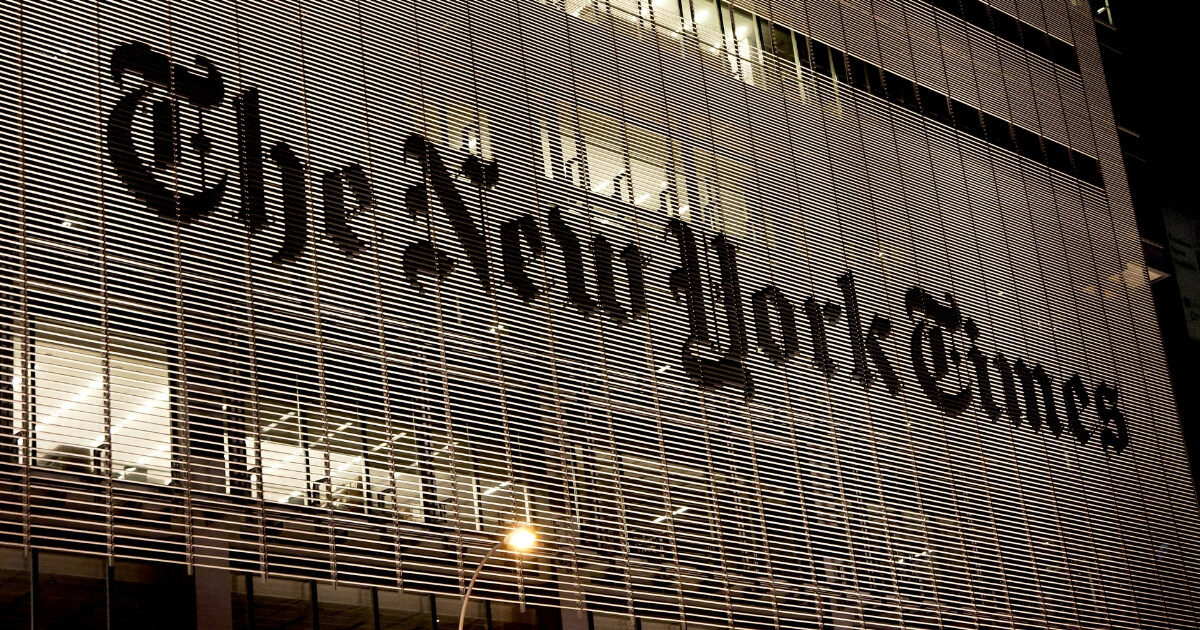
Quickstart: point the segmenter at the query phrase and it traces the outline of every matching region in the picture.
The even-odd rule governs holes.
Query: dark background
[[[1101,8],[1105,0],[1091,0],[1114,108],[1126,157],[1132,192],[1149,265],[1173,275],[1152,285],[1157,310],[1196,486],[1200,486],[1200,375],[1200,344],[1188,337],[1178,288],[1169,254],[1162,214],[1168,207],[1197,217],[1195,197],[1198,114],[1191,90],[1196,88],[1196,67],[1184,61],[1193,59],[1199,36],[1192,13],[1184,5],[1108,0],[1113,14],[1111,28]]]

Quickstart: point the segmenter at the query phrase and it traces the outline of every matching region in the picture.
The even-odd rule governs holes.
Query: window
[[[764,50],[768,44],[773,46],[773,54],[781,60],[789,64],[796,64],[795,49],[792,32],[788,29],[759,17],[760,40],[764,45]]]
[[[1044,141],[1044,148],[1046,152],[1047,163],[1053,168],[1071,174],[1072,170],[1070,159],[1070,151],[1065,147],[1057,143],[1049,141]]]
[[[879,68],[855,57],[850,57],[850,82],[856,87],[870,94],[886,98],[883,88],[882,76]]]
[[[1077,53],[1072,45],[1054,37],[1049,37],[1049,42],[1052,54],[1052,60],[1058,64],[1078,72],[1080,71]]]
[[[979,111],[957,100],[951,101],[955,127],[959,130],[972,136],[980,138],[985,138],[984,132],[980,118]]]
[[[951,116],[947,96],[923,86],[919,86],[919,93],[921,101],[922,110],[925,116],[932,118],[947,125],[952,125],[953,123]]]
[[[747,83],[753,84],[760,78],[761,68],[761,53],[762,47],[759,41],[755,19],[750,13],[723,3],[723,14],[726,49],[730,52],[731,71]]]
[[[1052,59],[1052,55],[1046,34],[1025,24],[1021,24],[1020,27],[1022,35],[1022,40],[1026,48],[1031,52],[1047,59]]]
[[[983,112],[982,115],[987,141],[1016,153],[1016,146],[1012,136],[1009,123],[993,115]]]
[[[593,194],[609,196],[621,201],[633,202],[632,190],[629,176],[625,168],[620,121],[585,110],[579,110],[578,127],[571,122],[575,120],[575,110],[565,103],[560,105],[560,130],[565,171],[576,186],[588,188]]]
[[[31,320],[27,364],[14,376],[17,418],[12,427],[23,458],[26,438],[31,439],[28,452],[39,467],[82,475],[111,475],[118,480],[162,484],[171,483],[172,429],[173,414],[169,356],[165,344],[138,335],[110,330],[107,335],[99,328],[63,320],[39,317]],[[106,460],[106,450],[111,448],[111,467]],[[111,419],[106,429],[106,405]],[[22,346],[16,347],[18,357],[24,354]]]
[[[707,46],[709,52],[714,52],[722,48],[722,38],[721,17],[714,0],[691,0],[693,21],[691,25],[695,30],[697,37],[701,44]]]
[[[916,86],[913,82],[905,78],[885,70],[883,74],[889,101],[904,108],[914,111],[919,111],[916,98],[915,90]]]
[[[1072,150],[1072,160],[1079,178],[1096,186],[1103,186],[1103,180],[1098,163],[1094,158]]]
[[[832,64],[830,56],[829,47],[819,41],[810,39],[812,50],[812,56],[811,60],[813,70],[825,76],[832,76]]]
[[[575,186],[587,188],[594,195],[611,198],[622,203],[633,204],[644,210],[670,215],[679,209],[678,183],[684,178],[674,166],[674,155],[678,150],[666,137],[631,125],[624,125],[616,119],[587,110],[578,110],[579,127],[570,123],[575,119],[575,109],[564,103],[559,108],[561,141],[564,170]],[[544,143],[549,153],[549,138]],[[625,161],[628,146],[628,169]]]
[[[988,13],[988,7],[986,3],[975,0],[963,0],[964,18],[970,23],[980,28],[988,31],[992,30],[990,17]]]
[[[991,9],[991,15],[995,34],[1006,41],[1017,43],[1021,43],[1019,22],[1015,18],[1001,11]]]
[[[477,109],[471,105],[450,101],[443,103],[425,103],[423,109],[424,120],[417,119],[417,129],[425,128],[429,141],[451,150],[479,156],[484,159],[492,159],[492,147],[487,113]]]
[[[315,357],[296,349],[284,349],[267,342],[260,350],[261,362],[258,402],[258,444],[253,436],[247,438],[247,452],[257,453],[261,475],[252,475],[252,482],[261,479],[262,497],[267,503],[327,507],[348,513],[374,513],[398,516],[402,520],[422,520],[420,470],[412,428],[386,419],[375,389],[367,388],[361,381],[380,380],[378,365],[373,371],[366,361],[328,353],[324,357],[324,384],[317,380],[315,366],[306,363]]]
[[[1019,126],[1013,125],[1013,129],[1019,154],[1028,159],[1038,162],[1045,163],[1039,136],[1036,134]]]
[[[743,182],[752,181],[752,174],[749,168],[725,157],[700,149],[694,149],[694,155],[699,208],[685,214],[681,208],[680,216],[686,220],[690,217],[700,219],[708,229],[742,239],[748,235],[748,210]]]

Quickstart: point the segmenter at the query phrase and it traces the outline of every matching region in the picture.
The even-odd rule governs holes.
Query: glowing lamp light
[[[537,542],[537,535],[533,528],[525,525],[515,527],[506,537],[504,542],[513,550],[519,552],[525,552],[533,548]]]

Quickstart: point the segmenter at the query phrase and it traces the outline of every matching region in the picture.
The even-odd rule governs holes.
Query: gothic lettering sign
[[[549,286],[535,270],[555,248],[565,282],[565,308],[583,318],[599,318],[619,328],[647,316],[652,288],[668,292],[686,323],[686,337],[677,340],[673,359],[691,384],[705,391],[732,390],[751,401],[761,386],[746,358],[757,351],[778,367],[796,363],[820,372],[832,386],[878,388],[893,398],[904,393],[906,369],[920,397],[950,419],[975,406],[990,420],[1119,453],[1131,443],[1117,388],[1076,373],[1056,382],[1037,358],[983,352],[977,343],[982,327],[950,294],[922,286],[910,286],[903,294],[904,313],[889,316],[864,310],[853,271],[830,279],[841,300],[790,294],[777,285],[747,283],[738,243],[731,235],[699,228],[680,216],[662,219],[657,229],[676,254],[669,276],[649,275],[646,255],[638,244],[596,228],[585,234],[572,224],[561,206],[529,210],[488,230],[476,202],[506,185],[503,165],[473,153],[457,164],[420,133],[412,132],[403,143],[404,154],[392,157],[417,163],[423,176],[411,182],[403,196],[403,208],[383,206],[373,188],[370,170],[357,161],[316,173],[290,139],[266,140],[262,121],[269,96],[252,87],[233,88],[220,67],[200,57],[188,66],[143,43],[117,46],[110,56],[111,77],[123,93],[104,119],[106,157],[124,188],[158,219],[187,229],[224,208],[233,208],[250,239],[272,224],[282,225],[282,241],[269,260],[284,267],[300,259],[316,238],[326,238],[346,257],[365,256],[374,240],[366,219],[372,213],[403,213],[420,222],[444,218],[451,244],[425,238],[403,244],[402,275],[419,292],[436,292],[453,275],[468,276],[481,292],[510,291],[528,305],[547,299]],[[186,150],[205,155],[217,141],[236,143],[238,169],[208,177],[212,183],[190,190],[169,186],[169,174]],[[237,138],[214,138],[202,130],[185,138],[179,123],[181,108],[191,108],[206,116],[227,109],[236,119]],[[138,123],[151,130],[149,154],[134,141]],[[310,198],[319,196],[323,219],[314,234]],[[278,187],[283,203],[269,210],[265,190]],[[849,361],[834,358],[834,344],[849,341]],[[903,356],[894,356],[888,348],[904,348]]]

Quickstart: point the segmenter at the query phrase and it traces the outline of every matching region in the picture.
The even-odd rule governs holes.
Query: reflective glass
[[[185,566],[120,561],[115,564],[113,571],[111,620],[113,628],[133,630],[155,630],[166,628],[181,630],[194,626],[196,617],[195,602],[195,585]]]
[[[0,630],[28,630],[30,609],[30,574],[28,568],[28,558],[22,549],[4,547],[0,549]]]
[[[317,584],[317,602],[320,630],[349,630],[373,628],[374,620],[372,596],[370,589],[347,586],[337,586],[326,584]]]
[[[254,628],[267,628],[281,630],[299,630],[312,628],[313,618],[311,583],[307,582],[270,578],[265,580],[255,579],[253,584],[254,606]]]
[[[432,608],[429,596],[410,594],[380,590],[378,596],[380,627],[391,630],[433,630]]]
[[[106,563],[103,558],[97,557],[40,552],[37,557],[38,610],[36,630],[75,630],[83,628],[103,628],[107,626],[106,587]]]

